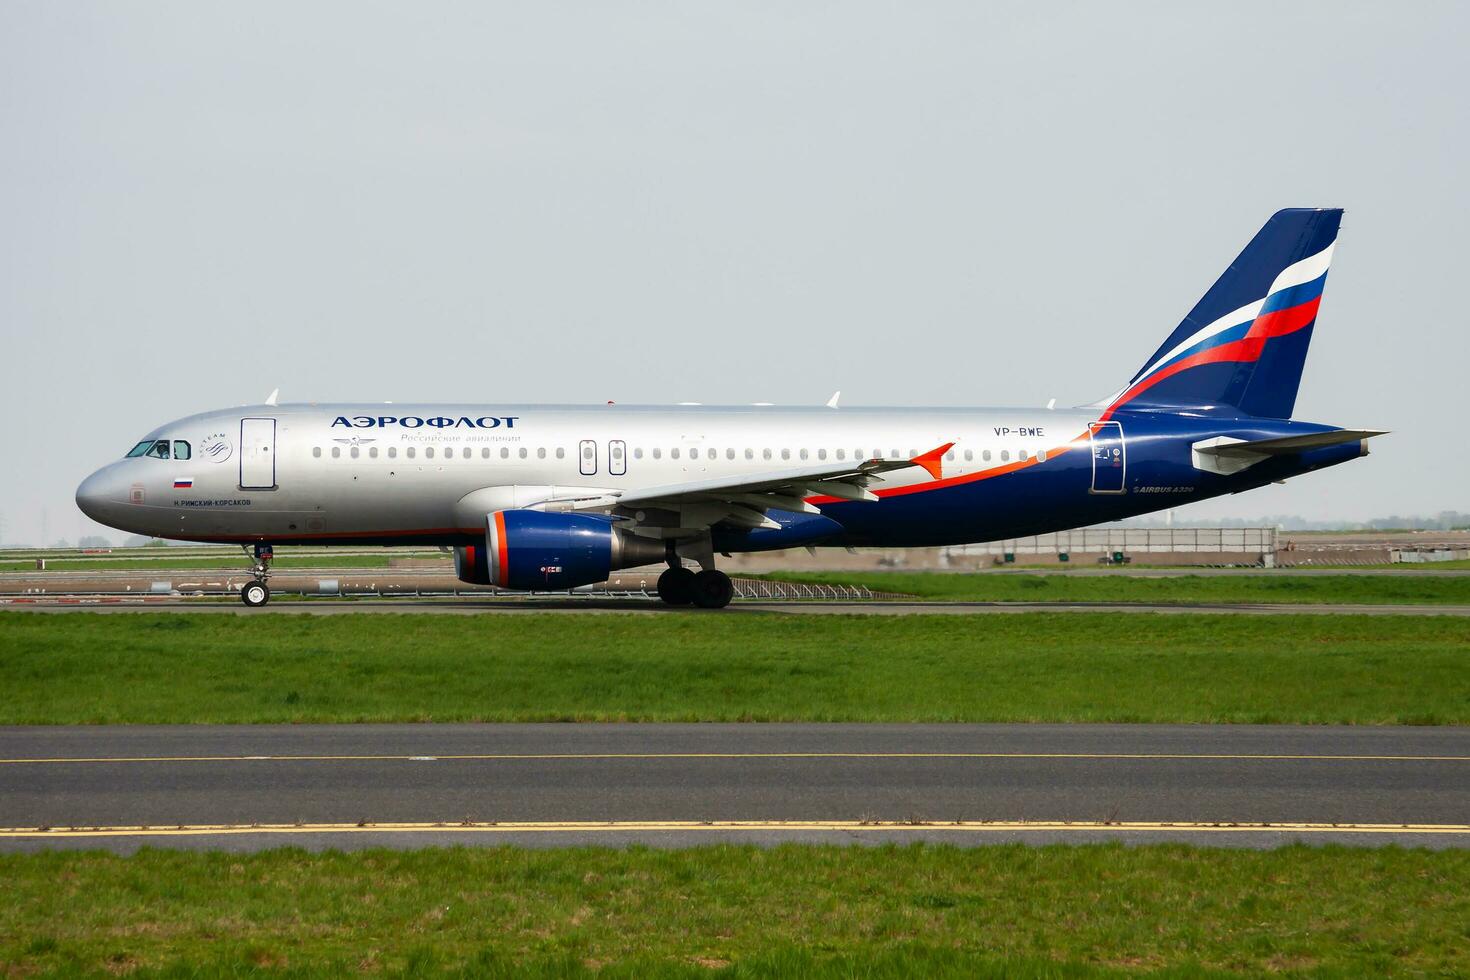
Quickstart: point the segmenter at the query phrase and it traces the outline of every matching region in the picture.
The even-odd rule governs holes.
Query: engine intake
[[[456,573],[461,580],[473,584],[490,584],[513,590],[561,590],[604,581],[613,570],[661,562],[666,556],[663,542],[641,537],[617,528],[610,517],[513,509],[493,512],[487,516],[486,544],[456,547]]]

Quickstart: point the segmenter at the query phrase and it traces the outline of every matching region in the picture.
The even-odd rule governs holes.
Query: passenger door
[[[276,420],[272,418],[245,418],[241,420],[240,440],[239,485],[241,489],[276,490]]]

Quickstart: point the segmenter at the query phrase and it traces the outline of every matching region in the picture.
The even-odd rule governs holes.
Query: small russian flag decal
[[[191,489],[193,486],[193,478],[176,478],[173,483],[173,489]]]

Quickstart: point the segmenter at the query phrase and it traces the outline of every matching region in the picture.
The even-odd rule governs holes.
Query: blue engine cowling
[[[617,528],[612,518],[517,509],[494,512],[487,517],[486,547],[468,546],[457,553],[457,570],[463,580],[466,574],[484,574],[487,583],[513,590],[561,590],[604,581],[612,570],[659,562],[666,558],[663,542],[634,535]]]

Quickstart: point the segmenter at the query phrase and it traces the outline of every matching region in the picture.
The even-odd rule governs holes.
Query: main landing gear
[[[658,594],[665,603],[676,606],[692,604],[700,608],[711,609],[725,608],[731,601],[734,594],[733,586],[727,574],[712,568],[696,572],[681,566],[673,566],[662,573],[657,584]]]
[[[252,608],[262,607],[268,603],[270,596],[270,591],[266,583],[270,573],[270,563],[273,557],[273,546],[266,544],[255,544],[253,551],[252,571],[255,579],[241,588],[240,595],[245,606]],[[247,550],[247,555],[252,553]]]

